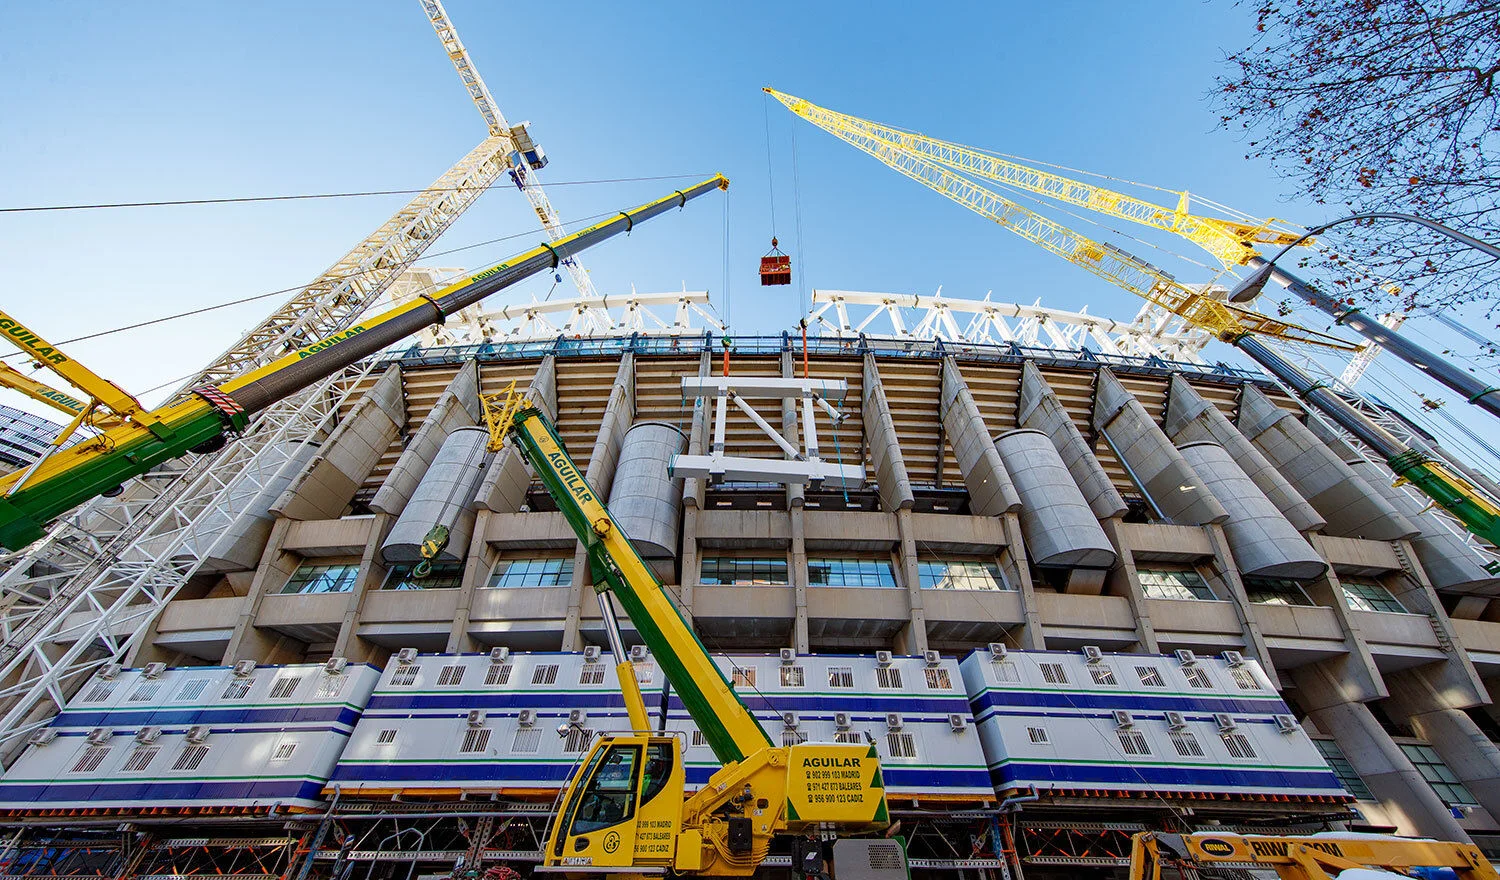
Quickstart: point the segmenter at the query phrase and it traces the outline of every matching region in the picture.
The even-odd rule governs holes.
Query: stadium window
[[[1121,747],[1125,754],[1135,756],[1143,756],[1152,754],[1149,745],[1143,733],[1139,731],[1127,729],[1120,729],[1117,733]]]
[[[357,564],[311,565],[306,564],[299,566],[280,592],[284,594],[304,594],[343,593],[352,591],[357,580],[359,569]]]
[[[1182,672],[1190,687],[1197,689],[1212,689],[1213,685],[1208,675],[1204,669],[1196,667],[1182,667]]]
[[[1314,739],[1313,743],[1346,791],[1359,800],[1373,801],[1374,797],[1362,779],[1348,761],[1335,741],[1331,739]]]
[[[1185,731],[1169,731],[1169,737],[1178,755],[1184,757],[1203,757],[1204,753],[1199,743],[1192,733]]]
[[[951,678],[948,670],[940,667],[926,667],[924,671],[928,689],[945,690],[952,690]]]
[[[852,667],[846,666],[830,666],[828,670],[828,683],[830,688],[837,688],[848,689],[854,686]]]
[[[1005,579],[999,566],[992,562],[978,561],[918,561],[918,576],[920,589],[931,589],[979,591],[1007,591],[1013,589]]]
[[[1478,802],[1466,787],[1456,776],[1432,747],[1425,744],[1399,744],[1400,748],[1440,798],[1450,807],[1462,805],[1478,805]]]
[[[889,559],[830,558],[808,559],[808,586],[834,587],[897,588],[893,569]]]
[[[1165,688],[1166,684],[1159,670],[1152,666],[1136,666],[1135,669],[1142,686],[1146,687]]]
[[[1258,756],[1246,735],[1234,732],[1225,732],[1220,734],[1221,739],[1230,755],[1238,759],[1254,759]]]
[[[1244,577],[1243,581],[1249,603],[1288,606],[1315,606],[1314,602],[1307,596],[1302,586],[1295,581],[1276,578],[1260,578]]]
[[[1407,613],[1407,609],[1381,584],[1375,580],[1341,580],[1342,591],[1351,610],[1390,613]]]
[[[786,666],[784,665],[780,667],[780,685],[783,687],[805,687],[805,668],[801,666]]]
[[[757,680],[757,667],[751,666],[734,666],[731,672],[731,682],[733,686],[737,688],[742,687],[755,688]]]
[[[783,557],[706,557],[701,560],[699,584],[714,586],[783,586],[789,584],[787,560]]]
[[[572,557],[553,557],[547,558],[501,559],[494,565],[485,588],[562,587],[572,586],[574,562]]]
[[[1217,600],[1216,596],[1201,575],[1192,570],[1157,570],[1141,569],[1136,572],[1146,598],[1172,600]]]
[[[461,587],[464,566],[460,563],[433,564],[430,574],[421,578],[415,577],[413,573],[414,566],[406,565],[393,566],[388,573],[381,590],[418,590],[455,589]]]
[[[1113,669],[1109,665],[1101,663],[1087,665],[1089,670],[1094,684],[1102,686],[1117,686],[1118,682]]]

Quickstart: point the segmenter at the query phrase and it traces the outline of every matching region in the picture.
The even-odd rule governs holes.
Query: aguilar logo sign
[[[318,352],[334,346],[338,343],[353,337],[365,331],[364,326],[356,325],[343,332],[327,338],[298,351],[299,359],[306,358]]]
[[[595,500],[586,483],[576,470],[568,463],[565,455],[561,452],[548,452],[547,457],[553,465],[558,477],[574,497],[581,503],[591,502]]]
[[[9,336],[19,345],[24,347],[33,354],[51,364],[61,364],[67,362],[69,358],[46,343],[20,323],[8,317],[0,317],[0,331]]]
[[[1234,846],[1225,840],[1214,838],[1210,838],[1200,841],[1200,848],[1208,855],[1221,857],[1233,855],[1235,851]]]

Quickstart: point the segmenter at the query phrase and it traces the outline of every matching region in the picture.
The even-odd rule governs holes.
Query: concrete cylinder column
[[[994,443],[1023,503],[1019,515],[1026,546],[1037,565],[1103,568],[1114,564],[1116,556],[1113,547],[1047,435],[1038,430],[1016,429],[1001,435]]]
[[[1327,565],[1272,503],[1237,465],[1224,447],[1212,442],[1193,442],[1180,447],[1180,451],[1203,483],[1230,515],[1222,525],[1233,558],[1243,575],[1304,580],[1315,578],[1326,570]]]
[[[609,510],[642,557],[652,559],[677,558],[680,533],[681,489],[667,471],[672,459],[683,451],[687,439],[680,430],[669,424],[658,422],[638,422],[627,431],[622,442],[614,479],[608,500]]]

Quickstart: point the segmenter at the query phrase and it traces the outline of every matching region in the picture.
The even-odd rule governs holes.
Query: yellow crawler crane
[[[875,745],[815,743],[776,747],[732,688],[671,599],[574,464],[547,417],[510,386],[504,394],[483,399],[491,450],[498,452],[512,438],[587,549],[596,590],[632,729],[600,736],[568,784],[545,845],[543,871],[590,877],[606,874],[631,877],[671,873],[701,876],[750,876],[761,865],[775,836],[813,831],[877,834],[890,826],[881,770]],[[652,731],[616,619],[615,600],[622,606],[722,765],[700,790],[685,800],[681,735]]]
[[[1191,834],[1142,833],[1133,837],[1129,880],[1162,880],[1165,871],[1169,879],[1196,877],[1201,870],[1212,875],[1216,869],[1273,869],[1282,880],[1331,880],[1347,869],[1367,869],[1389,872],[1395,880],[1418,868],[1450,868],[1460,880],[1497,880],[1497,873],[1488,860],[1472,845],[1380,835],[1327,833],[1313,836],[1265,836],[1200,832]]]

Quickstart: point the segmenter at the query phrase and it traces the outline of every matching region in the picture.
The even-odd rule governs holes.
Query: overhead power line
[[[336,199],[391,195],[407,195],[428,192],[457,192],[489,189],[495,183],[485,187],[466,187],[410,189],[235,197],[84,204],[33,206],[0,208],[0,213],[30,213],[101,209],[204,205]],[[700,178],[706,175],[678,174],[673,175],[548,182],[549,187]]]

